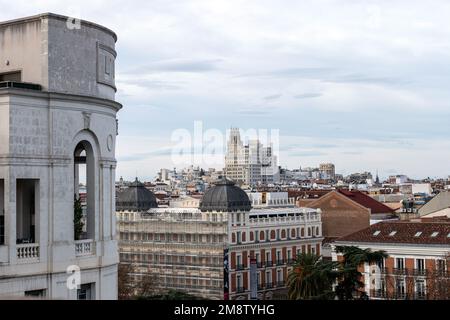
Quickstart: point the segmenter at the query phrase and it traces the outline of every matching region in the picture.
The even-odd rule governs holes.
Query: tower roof
[[[136,178],[134,182],[125,189],[121,190],[116,193],[116,210],[121,211],[121,210],[136,211],[146,211],[152,208],[157,208],[157,200],[154,194],[150,191]]]

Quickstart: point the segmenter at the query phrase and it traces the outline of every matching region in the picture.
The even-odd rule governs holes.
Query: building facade
[[[363,275],[361,281],[365,284],[364,289],[371,299],[376,299],[445,300],[450,299],[450,219],[438,221],[417,222],[399,221],[389,221],[377,223],[367,228],[338,239],[332,245],[334,251],[335,246],[356,246],[362,249],[369,249],[373,251],[382,250],[388,254],[388,258],[376,265],[363,264],[359,270]],[[338,261],[342,258],[339,254],[333,253],[333,260]]]
[[[0,23],[0,90],[0,297],[40,296],[51,299],[117,299],[117,272],[118,256],[115,235],[115,210],[114,191],[116,162],[115,157],[115,144],[117,132],[116,114],[122,106],[115,101],[114,68],[116,34],[108,29],[87,21],[79,21],[79,28],[68,29],[69,18],[53,14],[44,14],[36,16]],[[86,210],[86,224],[78,232],[74,225],[74,200],[80,197],[82,192]],[[86,191],[79,191],[80,182],[86,183]]]
[[[271,184],[280,182],[280,176],[277,157],[275,154],[272,146],[263,146],[259,140],[255,139],[249,140],[247,145],[241,140],[240,131],[236,128],[230,129],[230,136],[227,145],[227,151],[225,157],[225,172],[227,177],[240,185],[244,184],[250,186],[254,186],[260,184]]]
[[[286,279],[292,263],[299,252],[314,252],[320,255],[322,238],[320,210],[295,207],[293,199],[289,200],[286,194],[246,193],[229,180],[221,179],[205,193],[198,208],[181,207],[175,208],[150,208],[146,210],[118,210],[122,206],[117,205],[118,230],[120,235],[120,250],[121,262],[135,265],[134,281],[138,281],[148,274],[152,274],[156,277],[155,283],[160,290],[172,289],[179,290],[210,299],[269,299],[286,291]]]

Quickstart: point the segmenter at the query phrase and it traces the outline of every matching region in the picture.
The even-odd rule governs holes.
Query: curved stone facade
[[[43,90],[0,88],[0,190],[4,195],[1,211],[4,217],[4,240],[0,244],[0,296],[40,295],[52,299],[117,299],[117,271],[118,257],[115,233],[115,210],[114,191],[116,162],[115,155],[115,144],[117,132],[116,114],[122,106],[114,100],[114,88],[107,89],[93,77],[97,72],[96,46],[99,42],[114,46],[115,36],[111,31],[87,22],[81,22],[81,30],[64,30],[64,17],[50,14],[38,16],[0,24],[0,45],[1,59],[11,59],[10,67],[18,68],[22,66],[22,81],[40,84]],[[84,210],[87,225],[82,233],[77,234],[74,227],[74,198],[80,198],[81,166],[86,166],[86,191]],[[51,53],[47,56],[32,46],[44,38],[48,39],[47,45]],[[18,41],[14,44],[8,37],[20,31],[25,39],[35,39],[30,43]],[[23,45],[22,50],[31,56],[16,61],[13,52]],[[84,47],[89,53],[75,57]],[[0,73],[8,72],[2,64]],[[76,43],[75,47],[70,47],[69,42]],[[71,280],[75,280],[75,284],[71,286]]]

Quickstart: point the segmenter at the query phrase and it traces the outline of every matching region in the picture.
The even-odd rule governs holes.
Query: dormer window
[[[393,231],[388,235],[392,237],[392,236],[396,236],[394,235],[398,232],[397,231]]]
[[[420,231],[416,233],[415,236],[416,237],[418,237],[423,233]]]
[[[435,237],[440,233],[438,232],[433,232],[431,235],[431,237]]]
[[[378,230],[374,232],[373,235],[373,236],[377,236],[382,232]]]

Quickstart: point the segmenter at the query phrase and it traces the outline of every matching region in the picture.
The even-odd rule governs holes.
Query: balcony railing
[[[276,265],[283,265],[285,263],[284,260],[285,259],[279,259],[276,261]]]
[[[398,275],[407,275],[407,269],[403,268],[394,268],[393,270],[393,274]]]
[[[283,281],[277,281],[276,285],[278,286],[276,287],[284,287],[285,286],[285,282]]]
[[[245,268],[246,267],[242,264],[237,264],[236,266],[236,270],[244,270]]]
[[[266,261],[265,264],[266,267],[272,267],[273,265],[272,261]]]
[[[414,294],[414,299],[417,300],[426,300],[426,296],[425,292],[419,292]]]
[[[257,263],[257,268],[262,268],[263,267],[263,263],[261,262],[257,262],[256,265]]]
[[[95,244],[94,240],[90,239],[86,239],[88,240],[79,240],[75,241],[75,255],[78,256],[84,256],[91,255],[95,254]]]
[[[264,290],[264,286],[260,284],[257,285],[257,290],[260,291],[260,290]]]
[[[427,274],[427,270],[425,269],[414,269],[413,272],[414,276],[426,276]]]
[[[17,244],[16,248],[17,252],[17,259],[22,262],[34,262],[39,260],[39,244],[34,243],[32,244]]]
[[[287,260],[287,264],[294,264],[295,260],[296,259],[288,258]]]
[[[403,292],[396,292],[394,295],[395,299],[401,299],[403,300],[407,298],[407,294]]]
[[[388,274],[389,272],[388,273],[388,268],[384,267],[380,268],[378,269],[380,269],[380,273],[383,274]]]
[[[272,289],[274,287],[273,283],[266,283],[265,285],[266,289]]]
[[[241,293],[245,292],[246,288],[245,290],[245,287],[237,287],[236,293],[237,291],[237,293]]]

